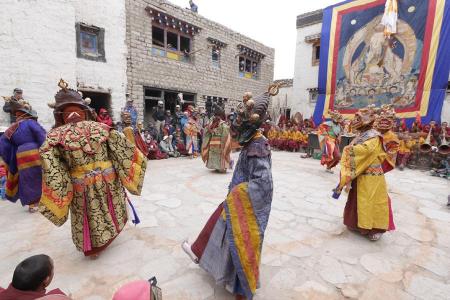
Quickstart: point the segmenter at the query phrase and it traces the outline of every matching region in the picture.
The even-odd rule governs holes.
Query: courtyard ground
[[[274,199],[262,254],[261,286],[255,299],[340,299],[348,298],[369,299],[450,299],[450,210],[446,206],[450,186],[448,181],[430,176],[424,172],[408,170],[401,172],[396,170],[386,175],[392,202],[397,230],[386,234],[376,243],[346,230],[342,223],[342,215],[346,198],[343,194],[339,200],[331,199],[331,191],[336,185],[338,175],[325,173],[317,160],[300,158],[298,153],[273,152]],[[108,299],[119,286],[134,279],[147,279],[156,275],[165,300],[233,299],[181,251],[180,244],[184,238],[194,239],[218,204],[224,200],[231,174],[217,174],[206,169],[200,159],[192,160],[183,158],[149,162],[142,197],[132,197],[142,223],[136,226],[129,223],[122,233],[96,261],[88,259],[72,245],[69,221],[59,229],[38,214],[31,215],[17,203],[0,202],[0,285],[7,286],[11,280],[14,267],[23,259],[33,254],[46,253],[54,259],[56,271],[54,280],[50,288],[58,287],[72,295],[74,299]]]

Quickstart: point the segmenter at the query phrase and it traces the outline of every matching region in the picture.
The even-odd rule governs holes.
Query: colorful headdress
[[[390,130],[394,127],[395,123],[396,117],[395,111],[393,105],[383,105],[378,111],[374,124],[374,128],[378,130]]]
[[[243,102],[238,104],[237,111],[238,115],[232,124],[231,128],[236,139],[241,145],[244,145],[250,141],[262,124],[268,117],[267,112],[271,96],[277,95],[279,91],[279,85],[270,85],[268,91],[254,98],[253,99],[251,93],[246,93],[243,98]]]
[[[88,100],[83,100],[82,96],[79,92],[68,87],[68,83],[61,78],[57,86],[61,89],[56,93],[54,102],[48,104],[49,107],[54,109],[54,117],[56,122],[56,126],[60,126],[64,123],[62,115],[64,108],[70,105],[75,105],[79,107],[86,112],[87,119],[91,120],[94,119],[93,116],[92,109],[88,106],[91,102]]]
[[[219,116],[223,118],[225,117],[225,112],[223,108],[219,105],[217,103],[213,103],[212,107],[213,113],[215,116]]]
[[[335,122],[341,122],[343,120],[343,116],[337,111],[332,110],[330,111],[329,112],[330,118]]]
[[[129,126],[132,124],[131,114],[127,111],[122,111],[121,114],[121,119],[123,124]]]
[[[353,129],[358,130],[364,127],[370,126],[370,128],[373,124],[375,120],[376,115],[376,111],[374,106],[368,106],[368,107],[360,109],[359,110],[355,115],[353,119],[351,124]]]
[[[11,112],[14,114],[19,111],[26,113],[26,114],[35,119],[39,118],[38,117],[36,111],[32,109],[31,105],[26,101],[22,99],[20,100],[14,100],[16,99],[10,97],[8,98],[4,97],[5,101],[6,102],[10,104]]]

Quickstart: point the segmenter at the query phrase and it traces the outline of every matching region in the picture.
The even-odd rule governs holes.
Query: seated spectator
[[[172,135],[168,136],[167,135],[163,137],[163,139],[160,143],[160,148],[163,153],[165,153],[171,157],[179,157],[180,155],[180,153],[174,150],[172,143],[172,139],[173,139]]]
[[[148,149],[148,153],[147,158],[151,160],[155,160],[166,159],[168,158],[168,155],[160,151],[160,150],[157,142],[147,129],[144,132],[144,141],[146,144]]]
[[[55,289],[48,292],[45,290],[50,284],[54,275],[54,267],[52,259],[46,255],[42,254],[29,257],[20,263],[16,268],[14,272],[12,281],[7,289],[0,289],[0,300],[34,300],[49,295],[65,295],[61,290]]]
[[[162,300],[162,294],[160,289],[156,285],[156,280],[157,279],[153,278],[148,281],[144,280],[140,280],[134,281],[124,285],[115,292],[112,299],[113,300]]]

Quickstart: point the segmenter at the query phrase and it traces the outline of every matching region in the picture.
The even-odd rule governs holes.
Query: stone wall
[[[48,129],[54,124],[52,111],[46,104],[54,100],[54,95],[58,90],[57,83],[61,77],[66,80],[72,88],[77,88],[77,82],[83,86],[98,90],[111,92],[113,110],[118,112],[123,105],[126,86],[126,54],[125,31],[125,0],[119,1],[63,0],[59,1],[47,0],[2,0],[0,6],[0,18],[1,22],[0,33],[0,96],[10,96],[15,86],[24,89],[24,96],[38,113],[40,122]],[[76,58],[76,41],[75,26],[76,22],[82,22],[105,28],[105,38],[106,63]],[[10,118],[1,110],[0,115],[0,126],[7,126]],[[0,99],[2,107],[4,101]]]
[[[204,101],[203,95],[229,98],[227,106],[235,105],[235,102],[241,100],[244,92],[250,91],[257,95],[265,91],[273,79],[274,49],[265,46],[255,41],[190,11],[167,2],[155,0],[126,0],[127,18],[127,44],[129,49],[127,74],[128,78],[128,90],[138,109],[141,119],[144,112],[144,87],[150,87],[195,93],[198,106],[202,106]],[[201,32],[193,37],[191,52],[196,52],[192,56],[192,63],[173,60],[151,54],[152,42],[152,21],[146,10],[147,5],[201,28]],[[266,55],[260,65],[260,78],[256,80],[252,79],[240,78],[238,72],[238,44],[242,44]],[[213,67],[211,60],[211,49],[207,48],[209,37],[219,40],[227,44],[221,53],[220,69]]]

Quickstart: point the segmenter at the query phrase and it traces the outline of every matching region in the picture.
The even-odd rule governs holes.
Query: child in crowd
[[[48,295],[65,295],[61,290],[55,289],[48,292],[46,289],[52,281],[54,274],[54,269],[53,260],[47,255],[42,254],[32,256],[22,261],[15,269],[12,280],[7,289],[0,288],[0,300],[32,300],[41,298]]]

